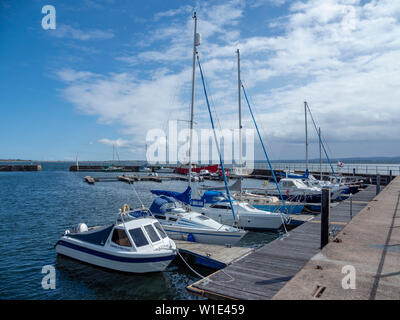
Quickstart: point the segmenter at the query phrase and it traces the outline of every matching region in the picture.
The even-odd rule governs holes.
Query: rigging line
[[[128,183],[131,187],[139,201],[141,203],[141,207],[143,208],[145,207],[136,189],[133,184],[134,184],[134,182],[130,183],[132,182],[128,182]]]
[[[269,142],[267,138],[265,138],[269,136],[265,133],[264,126],[261,126],[261,130],[260,128],[262,138],[263,136],[267,143],[267,147],[265,148],[269,149],[269,154],[271,154],[273,158],[277,159],[276,158],[273,151],[269,146]],[[251,97],[252,96],[248,97],[250,102],[253,107],[254,108],[252,108],[255,114],[258,119],[261,119],[260,115],[259,117],[260,112],[258,110],[257,106],[254,102],[253,98]],[[244,85],[245,81],[241,80],[242,85]]]
[[[273,169],[270,161],[264,144],[256,121],[253,114],[252,109],[249,102],[243,83],[241,83],[241,87],[242,87],[247,104],[255,126],[265,155],[273,177],[275,183],[279,192],[280,197],[282,202],[282,204],[284,204],[284,200],[278,183]]]
[[[323,134],[321,134],[322,138],[325,143],[332,158],[333,158],[333,153],[328,144]]]
[[[208,81],[206,77],[204,77],[205,85],[207,89],[208,93],[209,92],[211,93],[207,96],[209,96],[211,101],[211,104],[210,104],[213,110],[214,116],[216,118],[218,126],[219,129],[222,130],[222,127],[220,123],[218,115],[216,111],[215,102],[214,104],[213,96],[211,92],[211,89],[208,83]],[[203,74],[205,75],[205,71]]]
[[[219,156],[222,171],[226,192],[228,197],[232,212],[234,220],[234,221],[238,221],[237,220],[235,212],[232,201],[227,183],[225,171],[221,152],[220,151],[219,144],[217,138],[213,119],[209,102],[205,84],[204,79],[202,68],[200,62],[199,56],[197,53],[197,59],[201,76],[205,96],[209,113],[211,123],[213,130],[216,145]]]
[[[336,179],[337,181],[338,179],[338,178],[333,167],[327,152],[323,142],[322,141],[320,137],[319,138],[319,140],[326,156],[327,158],[332,171]],[[306,101],[307,108],[309,112],[316,131],[318,136],[319,136],[318,131],[317,127],[310,109],[307,102]]]

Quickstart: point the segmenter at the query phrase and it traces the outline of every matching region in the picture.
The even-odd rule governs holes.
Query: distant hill
[[[400,156],[395,156],[397,157],[357,157],[339,158],[335,158],[331,159],[330,158],[331,162],[337,163],[336,162],[340,161],[346,164],[347,163],[383,163],[388,164],[392,163],[399,164],[400,162]],[[281,163],[303,163],[306,161],[303,159],[299,160],[274,160],[270,162]],[[310,163],[319,163],[319,158],[317,159],[314,158],[309,160]],[[323,163],[327,163],[328,162],[325,157],[324,159],[323,157]],[[256,162],[263,162],[266,160],[256,160]]]

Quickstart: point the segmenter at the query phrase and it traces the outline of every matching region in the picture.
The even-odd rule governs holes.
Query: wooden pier
[[[400,300],[400,294],[400,194],[400,177],[397,177],[362,210],[337,236],[336,240],[328,244],[306,264],[304,268],[283,287],[272,299],[281,300],[293,299],[354,300]],[[353,282],[349,276],[351,271],[354,275]],[[360,201],[368,200],[367,196]]]
[[[205,266],[210,268],[217,269],[221,269],[242,258],[254,251],[255,250],[251,248],[231,246],[215,245],[192,242],[180,240],[174,240],[182,256],[184,256],[189,262]]]
[[[8,165],[0,165],[0,172],[5,171],[41,171],[42,169],[41,165],[39,164],[28,164],[30,165],[24,164],[14,164],[10,165],[6,164]]]
[[[313,220],[309,221],[290,231],[288,235],[275,240],[227,267],[210,275],[206,278],[196,282],[187,287],[189,293],[213,299],[249,299],[260,300],[270,299],[301,270],[312,257],[320,251],[320,238],[321,226],[317,215]],[[350,213],[350,200],[344,201],[331,208],[329,217],[332,236],[337,235],[349,221],[375,197],[376,191],[376,186],[369,186],[352,197],[352,213]]]

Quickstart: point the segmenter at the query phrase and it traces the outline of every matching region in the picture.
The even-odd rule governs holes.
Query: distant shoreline
[[[330,159],[331,163],[336,163],[339,161],[345,164],[400,164],[400,156],[396,157],[360,157],[338,158]],[[77,163],[73,160],[36,160],[14,159],[0,159],[0,163]],[[87,163],[108,163],[112,162],[119,163],[126,163],[130,162],[147,164],[147,160],[86,160],[82,160],[77,162],[82,164]],[[304,159],[300,160],[299,159],[295,160],[271,160],[272,163],[305,163]],[[314,158],[309,160],[309,163],[319,163],[319,159]],[[267,160],[255,160],[255,163],[265,163]],[[323,164],[330,163],[324,158],[322,162]],[[168,163],[163,165],[169,165]]]

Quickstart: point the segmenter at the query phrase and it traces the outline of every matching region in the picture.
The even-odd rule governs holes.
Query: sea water
[[[200,279],[177,258],[166,271],[152,274],[125,274],[99,268],[57,255],[54,246],[67,228],[83,222],[89,226],[109,224],[114,222],[119,209],[127,202],[132,207],[139,206],[140,202],[134,193],[131,185],[120,182],[101,182],[91,185],[84,182],[84,176],[115,176],[119,173],[91,172],[69,172],[70,163],[42,163],[42,172],[0,172],[0,299],[198,299],[186,292],[186,286]],[[186,190],[186,183],[181,181],[166,181],[162,183],[150,182],[138,182],[134,185],[143,203],[148,206],[152,200],[150,189],[162,189],[180,191]],[[258,247],[277,238],[278,232],[250,232],[239,242],[240,246]],[[43,289],[42,280],[46,274],[42,274],[43,266],[54,266],[56,274],[55,289]],[[194,265],[194,269],[204,276],[214,271],[213,270]],[[263,180],[243,182],[251,187],[262,187]]]

